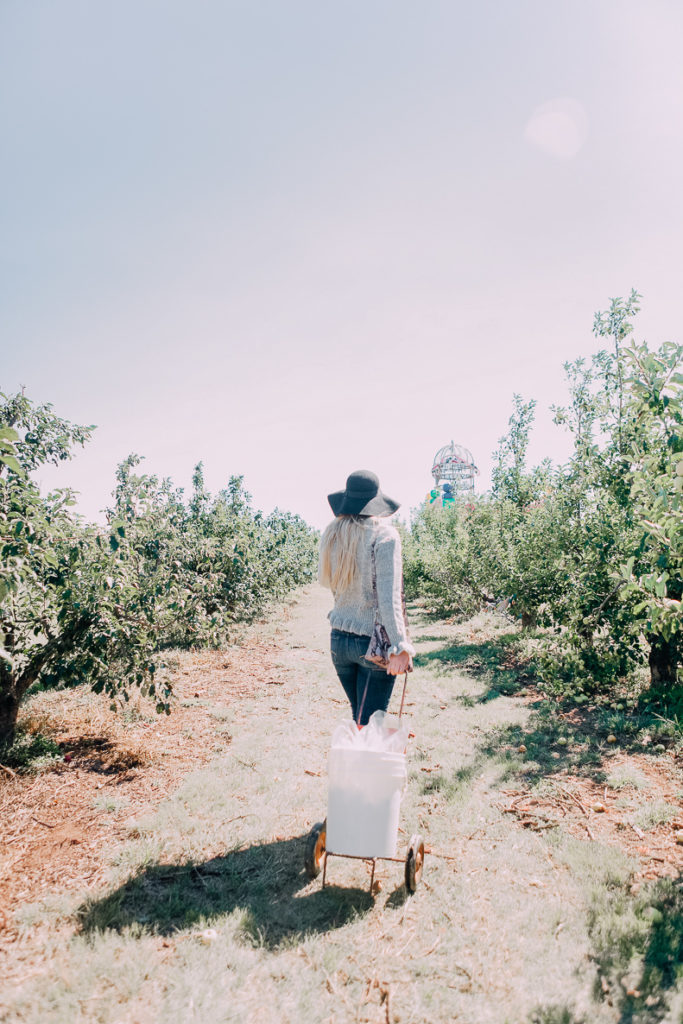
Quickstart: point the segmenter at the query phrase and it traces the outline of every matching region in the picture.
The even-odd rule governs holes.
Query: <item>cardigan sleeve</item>
[[[378,538],[375,545],[375,553],[378,607],[380,620],[386,631],[391,642],[390,654],[396,654],[406,650],[413,657],[416,651],[408,638],[402,608],[402,557],[400,536],[393,528],[390,533]]]

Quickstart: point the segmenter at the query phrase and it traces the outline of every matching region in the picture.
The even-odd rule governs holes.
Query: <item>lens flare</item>
[[[534,111],[526,125],[524,133],[526,140],[548,154],[560,160],[569,160],[576,157],[585,144],[588,132],[588,120],[584,109],[576,100],[565,98],[556,98],[540,106]]]

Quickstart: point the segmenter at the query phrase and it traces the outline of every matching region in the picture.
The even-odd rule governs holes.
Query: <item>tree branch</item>
[[[19,675],[14,681],[14,686],[19,697],[23,696],[26,691],[37,679],[44,668],[55,655],[69,649],[91,626],[93,619],[91,615],[83,615],[58,635],[49,639],[32,657]]]

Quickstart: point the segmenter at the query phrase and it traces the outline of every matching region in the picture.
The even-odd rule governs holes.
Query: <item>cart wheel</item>
[[[307,876],[311,879],[315,879],[319,875],[321,870],[323,857],[326,849],[326,821],[314,825],[306,840],[305,858],[304,863]]]
[[[414,834],[411,838],[406,856],[405,865],[405,882],[406,888],[409,892],[414,893],[421,879],[423,869],[424,857],[424,842],[422,838],[419,834]]]

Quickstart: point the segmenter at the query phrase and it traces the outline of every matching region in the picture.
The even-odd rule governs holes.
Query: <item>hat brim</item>
[[[382,517],[393,515],[401,507],[399,503],[380,492],[367,502],[362,499],[348,497],[346,491],[339,491],[328,495],[328,501],[335,516],[344,515],[366,515]]]

